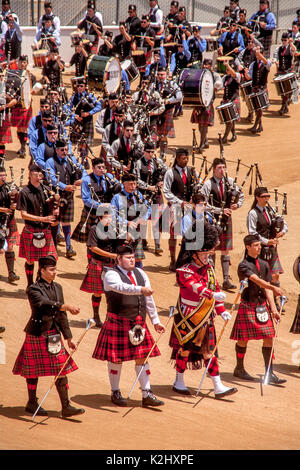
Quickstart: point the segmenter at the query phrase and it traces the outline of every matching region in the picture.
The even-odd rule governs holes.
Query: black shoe
[[[257,133],[257,129],[256,126],[252,126],[254,127],[248,129],[251,133],[256,134]]]
[[[233,134],[231,140],[230,138],[230,142],[234,142],[238,139],[237,138],[236,134]]]
[[[225,144],[227,143],[227,137],[224,136],[222,139],[222,143]]]
[[[93,320],[94,318],[95,323],[94,327],[98,328],[102,328],[103,324],[103,323],[99,318],[95,318],[94,316]]]
[[[70,259],[75,256],[76,256],[76,252],[72,247],[68,250],[67,250],[66,254],[66,258]]]
[[[111,396],[111,401],[118,406],[122,407],[126,407],[127,405],[127,400],[123,397],[122,396],[120,390],[116,390],[115,392],[114,390]]]
[[[271,384],[279,385],[284,383],[288,381],[285,379],[280,379],[273,373],[275,372],[271,372],[269,375],[268,382],[266,383]]]
[[[227,280],[224,280],[222,287],[223,290],[233,290],[237,288],[237,286],[235,286],[235,285],[231,283],[229,279],[225,279]]]
[[[238,389],[234,387],[233,388],[229,388],[227,391],[220,393],[215,394],[215,399],[219,399],[223,398],[227,396],[229,396],[238,392]]]
[[[191,392],[187,389],[182,390],[177,388],[174,386],[173,385],[172,390],[179,394],[187,396],[190,396],[191,394]]]
[[[37,401],[33,402],[28,402],[25,408],[25,411],[33,415],[36,411],[38,407],[39,406]],[[36,415],[37,416],[48,416],[48,412],[44,409],[41,406],[39,410]]]
[[[151,390],[148,390],[148,394],[147,397],[143,397],[142,400],[142,406],[145,407],[151,406],[153,407],[160,406],[164,405],[164,402],[156,398],[153,394]]]
[[[145,251],[149,251],[149,247],[147,241],[143,241],[143,250]]]
[[[67,418],[73,416],[80,415],[86,412],[85,411],[83,408],[77,408],[68,403],[68,404],[66,407],[62,408],[61,414],[63,418]]]
[[[253,377],[249,374],[247,372],[244,368],[242,369],[238,369],[236,367],[233,373],[234,376],[239,378],[243,380],[251,381],[255,381],[255,378]]]
[[[172,272],[176,272],[175,260],[172,260],[169,266],[169,270]]]
[[[19,280],[20,278],[21,277],[17,275],[13,272],[10,272],[8,278],[8,282],[10,283],[14,283],[14,282]]]
[[[56,241],[59,245],[59,243],[63,243],[65,239],[63,235],[59,234],[56,236]]]

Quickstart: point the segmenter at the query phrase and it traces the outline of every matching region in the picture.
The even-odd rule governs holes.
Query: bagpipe
[[[61,200],[61,198],[59,192],[59,185],[60,175],[59,173],[55,174],[56,178],[56,184],[55,189],[52,183],[50,172],[50,168],[49,170],[46,170],[46,175],[48,175],[47,182],[47,184],[43,183],[41,183],[41,185],[43,192],[45,196],[45,201],[48,207],[49,213],[51,215],[55,216],[55,222],[57,222],[58,218]]]
[[[12,166],[10,166],[11,182],[5,183],[10,201],[10,206],[16,204],[17,204],[19,196],[20,189],[23,184],[24,173],[25,169],[21,168],[19,187],[16,183],[15,180],[14,170]],[[0,233],[5,239],[9,234],[9,230],[8,225],[14,215],[14,209],[11,214],[4,214],[3,222],[0,225]]]

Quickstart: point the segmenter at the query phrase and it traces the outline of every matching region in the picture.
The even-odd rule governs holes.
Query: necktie
[[[149,159],[148,164],[148,169],[151,173],[151,162]]]
[[[126,148],[128,154],[130,151],[130,144],[128,139],[126,143]]]
[[[127,272],[127,274],[132,284],[136,285],[136,283],[131,272],[129,272],[131,271]]]
[[[117,126],[117,135],[118,137],[120,133],[120,129],[121,127],[119,123]]]
[[[187,179],[186,174],[184,168],[182,171],[182,180],[185,185],[187,183]]]
[[[223,185],[223,181],[221,179],[219,185],[219,190],[220,198],[223,199],[224,191]]]
[[[260,272],[260,268],[258,259],[256,257],[255,261],[256,267],[258,271],[259,272]]]
[[[263,212],[264,216],[266,220],[268,223],[269,225],[270,223],[270,221],[266,210],[264,207]]]

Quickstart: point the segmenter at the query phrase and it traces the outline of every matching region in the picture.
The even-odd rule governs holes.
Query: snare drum
[[[196,105],[201,105],[205,107],[209,107],[213,100],[214,94],[214,84],[213,75],[211,71],[207,69],[184,69],[181,73],[179,81],[182,83],[181,87],[183,95],[183,104]]]
[[[218,39],[215,37],[207,37],[203,38],[206,39],[207,43],[207,49],[205,49],[209,52],[216,51],[218,48]]]
[[[125,59],[121,64],[121,68],[127,73],[128,77],[130,83],[136,80],[140,75],[139,70],[135,63],[131,60],[129,59]]]
[[[138,68],[139,69],[145,68],[146,66],[146,58],[145,51],[140,49],[133,51],[131,51],[132,57],[134,62]]]
[[[234,102],[230,102],[223,104],[216,107],[216,109],[219,115],[220,121],[221,124],[225,124],[229,122],[232,122],[239,119],[239,115],[236,108]]]
[[[233,58],[232,56],[221,56],[217,57],[217,72],[220,74],[225,74],[227,73],[226,68],[225,62],[228,61],[229,65],[231,62],[232,64]]]
[[[264,90],[257,93],[253,93],[248,96],[248,100],[252,111],[256,111],[262,109],[268,108],[269,106],[269,99],[267,91],[264,91]]]
[[[38,67],[42,67],[45,65],[49,52],[49,50],[47,49],[39,49],[41,50],[34,51],[33,54],[33,58],[34,66]]]
[[[83,31],[75,31],[73,32],[72,32],[70,36],[71,36],[71,41],[72,45],[76,45],[76,43],[78,43],[81,39],[83,33],[81,32]]]
[[[121,76],[121,67],[120,62],[117,58],[113,57],[100,56],[96,55],[92,55],[87,63],[87,76],[88,86],[90,90],[104,91],[108,94],[117,92],[120,86]]]
[[[280,96],[292,93],[296,90],[298,89],[298,84],[297,77],[295,73],[286,73],[288,74],[279,75],[278,77],[274,78],[274,81],[278,95]]]
[[[248,98],[248,97],[252,92],[252,81],[250,80],[251,81],[247,81],[240,84],[240,89],[242,98],[246,103]]]

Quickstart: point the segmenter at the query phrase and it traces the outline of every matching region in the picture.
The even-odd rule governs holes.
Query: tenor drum
[[[288,74],[279,75],[278,77],[274,78],[274,81],[278,95],[280,96],[292,93],[296,90],[298,89],[298,84],[297,77],[295,73],[286,73]]]
[[[221,124],[225,124],[239,119],[239,115],[235,106],[234,102],[230,102],[223,104],[216,107],[216,109],[218,113],[220,121]]]
[[[225,62],[232,63],[233,59],[233,57],[231,56],[220,56],[218,57],[217,58],[217,72],[220,74],[226,74],[226,67]]]
[[[108,94],[112,93],[117,92],[120,86],[121,76],[121,67],[120,62],[117,58],[113,57],[100,56],[96,55],[92,55],[88,61],[87,66],[87,78],[89,89],[92,90],[104,91]]]
[[[136,80],[140,75],[139,70],[135,63],[132,60],[128,59],[126,60],[124,60],[121,64],[121,68],[127,73],[128,77],[130,83]]]
[[[207,69],[184,69],[181,73],[179,81],[180,81],[183,95],[183,104],[201,105],[205,107],[209,107],[213,100],[214,94],[214,84],[213,75],[211,71]]]
[[[139,69],[145,68],[146,66],[146,58],[145,51],[141,49],[137,49],[137,50],[131,52],[133,60],[138,68]]]
[[[39,49],[41,50],[34,51],[33,54],[33,58],[34,66],[38,67],[42,67],[45,65],[49,52],[49,50],[47,49]]]
[[[248,100],[252,111],[256,111],[262,109],[268,108],[269,106],[269,99],[268,94],[266,91],[262,91],[257,93],[253,93],[248,96]]]
[[[5,78],[8,95],[12,96],[16,96],[21,95],[21,103],[23,108],[27,109],[30,107],[32,99],[31,91],[32,89],[31,81],[29,72],[26,70],[18,70],[16,71],[6,70],[6,74]]]

